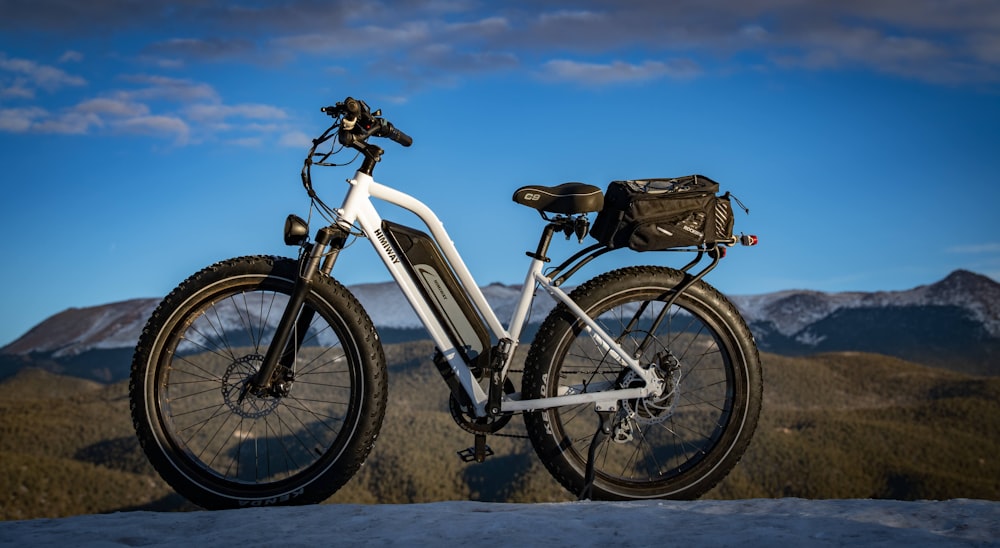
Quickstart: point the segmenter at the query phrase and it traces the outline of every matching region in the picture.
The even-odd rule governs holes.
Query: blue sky
[[[958,267],[1000,278],[1000,14],[996,0],[941,1],[915,0],[812,2],[719,0],[714,2],[588,1],[483,2],[459,0],[225,2],[138,0],[0,0],[0,152],[3,162],[0,208],[0,346],[62,309],[165,294],[194,270],[230,256],[258,253],[292,254],[280,241],[285,214],[309,212],[298,176],[308,140],[327,127],[318,109],[350,95],[365,99],[416,140],[409,150],[390,143],[375,178],[421,198],[438,212],[479,283],[520,283],[540,225],[536,214],[509,201],[517,186],[578,180],[604,187],[610,180],[704,173],[720,182],[752,210],[737,217],[736,230],[760,235],[760,247],[734,249],[708,280],[728,294],[751,294],[798,288],[828,291],[905,289],[939,280]],[[362,241],[338,262],[334,275],[348,284],[388,280]],[[628,263],[683,264],[684,255],[613,253],[594,269]],[[318,175],[320,193],[337,204],[352,168],[327,168]],[[571,252],[577,244],[561,243],[557,251]],[[388,209],[385,217],[410,220]]]

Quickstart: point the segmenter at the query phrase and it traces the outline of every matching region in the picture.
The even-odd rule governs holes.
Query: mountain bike
[[[438,217],[423,203],[372,178],[385,151],[369,141],[383,137],[408,148],[413,140],[363,101],[350,98],[322,110],[334,123],[312,142],[301,173],[302,183],[322,224],[311,238],[308,221],[290,214],[284,224],[284,243],[299,249],[298,257],[248,256],[218,262],[192,275],[164,298],[146,324],[134,353],[129,386],[132,418],[141,446],[158,473],[179,493],[204,508],[316,503],[329,497],[355,475],[376,442],[387,404],[387,367],[378,331],[356,297],[331,274],[344,249],[357,240],[367,238],[436,345],[432,361],[449,389],[449,408],[458,425],[473,435],[473,445],[459,453],[463,460],[481,462],[493,453],[486,441],[520,413],[537,456],[564,487],[581,498],[607,500],[698,497],[727,475],[743,454],[755,430],[762,398],[761,366],[754,339],[734,305],[702,279],[735,244],[756,244],[756,236],[733,236],[729,194],[717,196],[712,181],[704,176],[615,182],[605,192],[590,184],[528,185],[515,191],[514,201],[537,211],[544,223],[537,246],[527,252],[529,260],[520,298],[505,328],[467,268]],[[593,259],[626,247],[636,250],[690,251],[695,257],[683,267],[627,266],[601,274],[566,292],[565,282]],[[340,207],[329,207],[316,192],[312,177],[313,167],[347,165],[361,157]],[[536,291],[545,291],[557,303],[538,328],[524,359],[520,387],[512,381],[512,366]],[[550,240],[558,234],[598,240],[554,267],[549,256]],[[381,218],[374,199],[414,213],[426,225],[419,230]],[[661,206],[673,200],[687,205],[669,219]],[[355,155],[349,163],[333,162],[343,152]]]

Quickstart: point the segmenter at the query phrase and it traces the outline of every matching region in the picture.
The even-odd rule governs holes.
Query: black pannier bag
[[[663,178],[640,180],[612,181],[605,194],[604,208],[598,213],[590,232],[590,236],[612,248],[628,247],[636,251],[651,251],[732,241],[733,216],[729,192],[718,197],[719,183],[699,174],[668,179]]]

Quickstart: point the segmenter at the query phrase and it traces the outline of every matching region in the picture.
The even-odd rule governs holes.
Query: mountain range
[[[762,350],[789,355],[801,355],[833,351],[860,351],[884,354],[927,365],[980,375],[1000,375],[1000,284],[989,277],[958,269],[936,283],[901,291],[823,293],[815,291],[793,290],[754,296],[733,296],[729,297],[741,311]]]
[[[758,295],[729,297],[741,311],[762,350],[789,355],[802,355],[834,351],[859,351],[879,353],[929,365],[979,375],[1000,375],[1000,283],[980,274],[958,269],[939,282],[901,291],[827,293],[807,290],[792,290]],[[11,376],[24,367],[35,366],[52,372],[111,382],[127,377],[133,347],[145,323],[160,299],[134,299],[93,307],[68,309],[46,319],[0,350],[0,380]],[[350,287],[369,313],[386,343],[426,338],[416,316],[393,283],[359,284]],[[495,283],[481,288],[502,322],[509,320],[519,295],[520,287]],[[532,308],[531,321],[537,326],[554,304],[551,298],[540,292]]]

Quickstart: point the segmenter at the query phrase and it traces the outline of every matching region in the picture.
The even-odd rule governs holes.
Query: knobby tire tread
[[[347,322],[346,329],[354,338],[355,347],[364,356],[358,356],[367,391],[355,405],[360,405],[362,410],[352,437],[335,463],[326,469],[319,478],[308,478],[308,484],[302,489],[290,488],[288,493],[270,493],[264,496],[255,496],[251,493],[241,496],[220,496],[203,489],[197,480],[188,480],[178,470],[161,448],[152,427],[147,420],[147,406],[157,406],[156,402],[146,401],[148,375],[156,374],[146,370],[160,358],[151,355],[165,325],[181,303],[198,292],[203,285],[222,276],[235,275],[238,271],[261,274],[257,270],[264,266],[272,272],[291,268],[294,274],[298,262],[292,259],[266,255],[255,255],[224,260],[204,268],[186,279],[161,301],[142,330],[133,359],[129,384],[130,410],[139,442],[151,463],[164,480],[191,502],[208,509],[221,509],[263,505],[288,505],[311,504],[323,501],[346,483],[362,465],[375,444],[386,411],[387,375],[384,354],[378,334],[362,305],[347,288],[335,280],[326,276],[316,283],[314,292],[322,292],[343,316],[355,320]]]
[[[637,498],[667,498],[684,500],[695,499],[712,488],[727,475],[740,459],[750,442],[757,423],[762,402],[763,382],[758,349],[744,320],[734,305],[713,287],[699,280],[684,293],[693,292],[718,315],[718,320],[727,325],[734,338],[734,342],[745,356],[743,367],[748,380],[748,392],[745,402],[736,402],[747,406],[746,421],[736,440],[730,445],[727,458],[704,477],[694,479],[693,484],[678,491],[660,495],[635,497],[604,489],[596,482],[591,494],[594,499],[619,500]],[[543,374],[550,373],[550,363],[559,341],[576,321],[571,312],[560,303],[545,319],[539,329],[526,359],[522,390],[527,398],[543,397],[544,385]],[[569,491],[578,495],[586,488],[582,470],[567,462],[560,440],[554,439],[543,417],[547,410],[525,413],[526,429],[538,455],[552,476]],[[610,287],[626,287],[634,283],[648,283],[649,278],[661,278],[665,280],[665,288],[675,286],[688,275],[672,268],[649,266],[635,266],[604,273],[582,284],[569,294],[571,299],[585,308],[581,303],[596,303]],[[683,293],[677,302],[681,302],[686,298]],[[578,450],[586,455],[585,447]],[[681,482],[691,483],[682,477]]]

